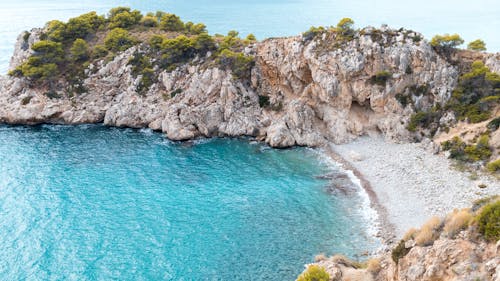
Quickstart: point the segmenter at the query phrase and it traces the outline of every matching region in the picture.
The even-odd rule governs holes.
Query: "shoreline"
[[[322,152],[328,157],[337,163],[341,165],[341,167],[347,171],[351,171],[356,178],[360,181],[360,187],[367,193],[370,203],[370,207],[377,213],[378,231],[376,237],[381,239],[382,244],[379,252],[383,251],[392,246],[396,241],[393,239],[397,238],[395,234],[395,226],[389,219],[389,214],[385,206],[380,201],[370,183],[363,175],[360,171],[328,145],[321,148]]]
[[[349,143],[340,145],[330,144],[324,147],[325,154],[341,164],[347,169],[352,171],[360,180],[371,201],[371,206],[379,213],[380,232],[385,242],[385,247],[397,242],[411,228],[418,228],[433,216],[443,217],[454,209],[458,209],[470,207],[472,201],[489,196],[500,194],[500,183],[490,176],[482,174],[472,179],[468,173],[459,171],[452,167],[453,162],[441,155],[436,155],[429,151],[420,143],[393,143],[378,136],[362,136]],[[478,188],[482,184],[486,184],[487,188]]]

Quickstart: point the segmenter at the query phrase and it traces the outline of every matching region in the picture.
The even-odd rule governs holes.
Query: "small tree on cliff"
[[[445,34],[443,35],[437,35],[433,37],[430,43],[432,46],[436,47],[451,48],[455,48],[463,44],[464,40],[457,34]]]
[[[337,33],[343,37],[344,38],[351,38],[354,36],[355,32],[354,28],[353,30],[354,22],[351,18],[344,18],[340,20],[337,25],[336,28]]]
[[[484,41],[480,39],[478,39],[471,42],[467,45],[467,49],[469,50],[478,51],[486,51],[486,45]]]

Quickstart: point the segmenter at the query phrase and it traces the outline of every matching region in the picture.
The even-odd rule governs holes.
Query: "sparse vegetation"
[[[469,210],[464,209],[466,210],[455,210],[447,216],[444,227],[443,231],[448,237],[453,238],[456,234],[462,230],[466,229],[470,222],[472,221],[473,217]]]
[[[483,160],[487,160],[493,154],[489,145],[489,139],[488,135],[483,135],[478,139],[476,144],[468,145],[456,136],[452,140],[448,141],[442,143],[442,147],[444,151],[450,151],[450,158],[458,160],[470,162],[474,162]]]
[[[380,259],[376,258],[371,258],[373,259],[368,260],[367,265],[367,271],[375,275],[380,271],[382,267],[381,266]]]
[[[393,261],[397,264],[398,264],[400,259],[407,255],[411,249],[412,248],[406,248],[405,245],[405,241],[403,240],[401,240],[397,246],[392,250],[391,255]]]
[[[500,200],[490,203],[483,207],[478,216],[477,215],[477,220],[479,231],[487,240],[497,241],[500,240]]]
[[[373,84],[376,84],[381,86],[385,86],[388,80],[392,77],[392,73],[388,72],[390,71],[382,71],[378,72],[370,78],[370,82]]]
[[[310,265],[297,279],[297,281],[329,281],[330,277],[329,275],[324,268],[316,265]]]
[[[431,128],[430,124],[435,124],[440,116],[439,112],[438,112],[437,108],[434,108],[428,111],[419,111],[414,114],[410,117],[410,120],[407,126],[407,129],[412,132],[414,132],[419,128]]]
[[[439,230],[442,226],[442,222],[440,218],[438,217],[433,217],[423,225],[420,229],[418,233],[415,237],[415,241],[417,245],[422,246],[426,246],[431,245],[434,241],[436,239],[439,237]]]
[[[455,48],[459,46],[464,43],[464,40],[457,34],[446,34],[442,35],[437,35],[433,37],[430,43],[432,46],[436,47],[451,48]]]
[[[459,120],[467,120],[472,123],[476,123],[481,122],[490,118],[492,108],[498,104],[498,100],[500,96],[500,75],[492,72],[480,61],[477,61],[471,64],[471,71],[461,76],[457,87],[453,93],[445,108],[454,111]]]
[[[234,52],[228,49],[224,49],[220,54],[218,60],[221,66],[231,69],[234,76],[239,79],[249,78],[251,69],[254,65],[254,58],[250,56],[247,56],[242,53]]]
[[[497,159],[497,160],[489,162],[486,166],[487,169],[491,172],[499,172],[500,170],[500,159]]]
[[[75,89],[82,89],[82,84],[86,75],[85,68],[98,60],[110,61],[117,54],[141,43],[149,43],[151,48],[141,48],[141,55],[148,58],[149,63],[147,67],[136,65],[133,70],[135,78],[141,77],[137,88],[140,93],[145,93],[150,86],[155,82],[160,71],[165,70],[170,71],[187,62],[196,58],[204,58],[210,52],[211,62],[215,61],[223,67],[231,70],[237,79],[248,79],[253,65],[253,57],[245,55],[241,52],[247,45],[256,41],[255,35],[249,34],[246,39],[239,39],[237,31],[229,31],[228,36],[216,37],[208,35],[205,24],[189,22],[185,23],[176,15],[163,12],[149,13],[144,17],[138,10],[133,10],[127,7],[117,7],[110,10],[107,17],[100,16],[93,12],[87,13],[71,19],[65,22],[55,20],[47,23],[44,33],[40,36],[42,40],[32,46],[33,54],[24,64],[9,72],[10,75],[24,77],[39,84],[48,85],[53,89],[62,84],[66,85],[69,94],[73,94]],[[25,32],[25,41],[29,39],[30,34]],[[132,59],[131,63],[145,62]],[[137,52],[133,57],[137,58]]]
[[[469,50],[478,51],[486,51],[486,45],[484,41],[480,39],[476,39],[478,40],[471,41],[467,46],[468,51]]]

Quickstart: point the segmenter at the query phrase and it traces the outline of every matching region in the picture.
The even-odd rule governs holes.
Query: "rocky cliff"
[[[417,33],[402,29],[396,31],[383,26],[381,29],[367,28],[357,32],[353,40],[338,43],[326,34],[307,40],[303,36],[269,39],[245,47],[245,53],[256,58],[249,80],[236,79],[230,71],[206,63],[206,58],[197,58],[171,71],[162,71],[157,82],[144,94],[138,94],[139,77],[133,77],[128,61],[135,51],[142,52],[147,46],[139,45],[118,54],[110,61],[101,60],[88,66],[83,84],[85,93],[70,95],[60,88],[48,96],[48,87],[30,84],[26,78],[2,77],[0,83],[0,122],[14,124],[58,123],[71,124],[103,122],[108,125],[138,128],[147,127],[163,132],[172,140],[184,140],[200,137],[229,136],[253,136],[275,147],[287,147],[295,145],[318,146],[328,142],[342,143],[371,132],[380,132],[388,138],[398,141],[412,139],[411,134],[406,129],[409,117],[416,109],[429,108],[436,104],[443,104],[450,96],[459,75],[459,66],[453,64],[439,54]],[[41,30],[37,29],[20,35],[10,67],[14,68],[30,55],[29,46],[38,40]],[[480,54],[481,58],[495,69],[500,69],[498,56]],[[409,98],[414,106],[403,106],[399,97]],[[425,95],[419,92],[425,86]]]

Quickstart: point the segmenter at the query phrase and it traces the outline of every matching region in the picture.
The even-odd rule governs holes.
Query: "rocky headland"
[[[429,215],[443,214],[455,208],[463,208],[479,197],[500,193],[498,178],[480,176],[486,186],[476,191],[477,180],[467,180],[463,174],[456,179],[444,154],[465,161],[468,167],[479,168],[488,164],[493,172],[499,171],[500,131],[498,127],[500,112],[498,97],[500,65],[500,55],[432,46],[418,33],[411,30],[367,27],[359,30],[335,28],[313,29],[299,36],[267,39],[259,42],[252,38],[243,40],[237,37],[237,33],[211,37],[204,33],[185,34],[155,21],[154,16],[146,16],[116,33],[129,33],[136,37],[126,48],[106,44],[107,51],[100,49],[112,31],[98,27],[78,38],[91,49],[81,62],[77,57],[52,65],[39,56],[45,50],[38,43],[65,49],[58,53],[64,57],[78,49],[57,33],[62,23],[49,23],[46,27],[34,29],[19,36],[11,62],[10,75],[0,77],[0,124],[68,124],[103,123],[110,126],[152,129],[164,133],[169,139],[182,141],[205,137],[230,137],[249,136],[278,148],[297,146],[330,147],[366,176],[373,186],[378,200],[386,209],[399,237],[407,226],[418,226]],[[446,254],[462,257],[482,252],[489,259],[495,255],[498,263],[498,246],[482,243],[471,245],[466,232],[459,241],[453,240],[439,249],[414,247],[407,258],[398,264],[387,262],[382,275],[344,279],[338,275],[338,260],[320,261],[337,280],[438,280],[419,273],[422,267],[431,268],[432,260],[443,265],[432,267],[433,273],[448,269],[452,266],[434,257]],[[482,92],[464,109],[457,102],[469,96],[471,79]],[[364,140],[348,144],[364,135],[377,135],[375,143]],[[411,143],[420,142],[418,149],[411,144],[392,151],[393,143]],[[198,41],[186,48],[177,46],[193,37]],[[499,280],[498,267],[494,276],[491,265],[480,265]],[[95,19],[106,25],[115,24],[113,19]],[[73,72],[79,70],[77,80],[66,74]],[[464,251],[454,252],[457,247],[453,243],[459,243]],[[196,47],[202,38],[206,46]],[[404,216],[414,216],[407,224]],[[420,267],[413,270],[412,263],[418,263]],[[439,165],[439,169],[433,169],[427,165]],[[34,67],[48,66],[40,71]],[[397,186],[400,177],[405,179]]]

